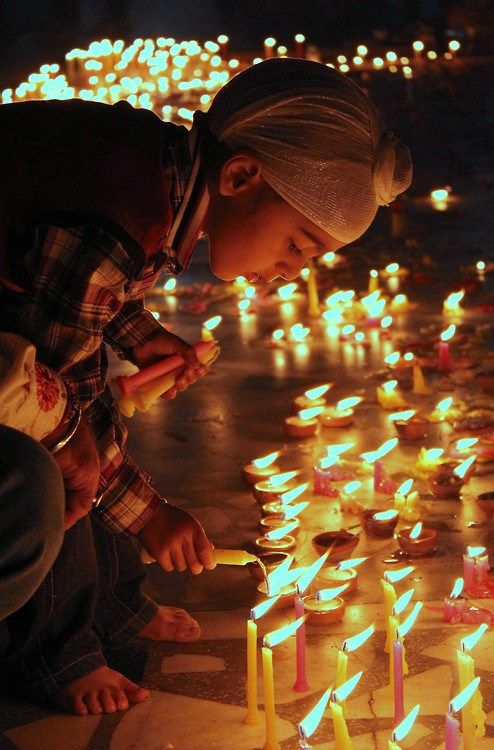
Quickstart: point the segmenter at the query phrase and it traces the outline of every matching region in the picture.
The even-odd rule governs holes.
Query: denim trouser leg
[[[137,545],[134,539],[115,535],[108,531],[101,522],[93,518],[92,525],[99,570],[99,592],[95,616],[95,627],[105,646],[118,647],[124,644],[135,635],[150,621],[157,611],[157,605],[139,591],[145,576],[145,567],[141,561]]]
[[[24,605],[37,589],[51,567],[62,545],[65,496],[61,474],[52,456],[38,442],[18,431],[0,424],[0,621]]]

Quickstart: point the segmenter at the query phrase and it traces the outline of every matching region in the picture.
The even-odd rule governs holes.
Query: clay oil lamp
[[[281,529],[286,528],[289,524],[291,527],[291,534],[298,535],[300,528],[300,519],[296,518],[293,523],[297,525],[290,524],[282,517],[272,516],[268,515],[260,519],[259,524],[259,528],[262,534],[264,534],[275,529]]]
[[[293,607],[293,599],[297,592],[296,583],[292,582],[281,586],[275,595],[279,597],[272,609],[281,609],[289,607]],[[264,581],[257,586],[257,590],[263,597],[263,598],[267,596],[267,587]]]
[[[300,410],[296,416],[290,416],[284,419],[284,430],[288,436],[298,438],[305,438],[313,436],[316,434],[319,423],[318,417],[324,409],[323,405]]]
[[[486,516],[491,520],[494,516],[494,491],[482,493],[476,496],[475,500],[477,504]]]
[[[396,412],[388,416],[389,421],[393,423],[397,434],[400,439],[413,440],[424,438],[427,433],[429,421],[424,417],[417,414],[415,410],[405,410],[407,411]]]
[[[334,566],[323,567],[317,576],[315,583],[317,587],[321,588],[347,585],[347,587],[341,595],[344,597],[356,590],[358,581],[357,567],[367,559],[366,557],[357,558],[342,560]]]
[[[292,533],[299,525],[298,519],[292,523],[270,531],[263,536],[256,539],[254,543],[256,547],[260,552],[277,551],[290,552],[296,545],[296,540]]]
[[[312,539],[312,544],[320,556],[329,551],[328,563],[334,563],[346,559],[351,554],[358,544],[359,540],[359,536],[351,533],[343,529],[336,531],[328,531],[317,534]]]
[[[337,402],[336,406],[328,407],[324,408],[319,415],[319,421],[323,427],[335,427],[342,428],[348,426],[353,423],[354,412],[353,407],[362,401],[362,397],[348,397]]]
[[[453,407],[453,397],[450,396],[443,399],[437,403],[435,409],[430,413],[429,421],[436,423],[447,422],[451,422],[460,415],[460,411],[457,407]]]
[[[422,556],[431,554],[435,550],[437,539],[437,531],[431,528],[425,527],[419,522],[412,528],[406,528],[399,531],[396,536],[398,544],[401,550],[408,555],[414,557]]]
[[[472,456],[459,464],[454,462],[444,462],[440,464],[435,474],[427,478],[427,482],[430,492],[436,497],[458,497],[464,484],[467,482],[471,475],[476,460],[476,456]]]
[[[302,495],[308,487],[310,483],[303,483],[296,486],[284,493],[275,501],[269,502],[262,506],[262,510],[261,511],[263,516],[275,516],[279,518],[286,517],[287,510],[291,507],[290,503],[298,497]]]
[[[268,575],[280,565],[287,561],[288,557],[292,561],[293,559],[289,553],[283,552],[268,552],[266,553],[260,554],[258,558],[262,566],[256,562],[257,563],[248,563],[247,567],[252,577],[256,582],[260,583],[265,580],[264,569]]]
[[[362,512],[361,516],[364,530],[369,537],[376,538],[388,538],[393,536],[396,527],[399,519],[399,515],[398,511],[393,509],[384,511],[380,511],[376,509],[367,509]]]
[[[316,595],[303,597],[304,612],[306,616],[306,623],[312,625],[321,626],[330,625],[340,621],[344,615],[345,609],[345,601],[339,594],[343,593],[347,587],[346,584],[335,588],[319,590]]]
[[[280,597],[275,606],[277,608],[281,608],[293,606],[294,598],[297,594],[297,581],[302,573],[302,569],[290,569],[293,559],[292,555],[287,555],[285,559],[277,566],[268,572],[266,579],[260,583],[257,587],[258,592],[264,596],[272,597],[276,595]]]
[[[333,385],[333,383],[327,383],[320,386],[305,391],[303,395],[297,397],[294,401],[294,406],[297,411],[312,407],[325,406],[326,402],[325,395]]]
[[[296,482],[295,478],[300,474],[300,470],[294,470],[288,472],[280,473],[273,475],[267,479],[256,483],[253,488],[253,495],[257,502],[261,504],[279,501],[282,495],[292,489],[296,486]]]
[[[243,469],[243,478],[249,485],[253,485],[279,473],[279,469],[274,463],[280,454],[280,451],[276,451],[260,458],[254,459],[251,463],[244,466]]]

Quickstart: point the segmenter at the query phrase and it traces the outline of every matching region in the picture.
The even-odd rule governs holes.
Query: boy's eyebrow
[[[317,247],[322,249],[324,248],[326,243],[322,241],[315,235],[305,229],[301,227],[300,229],[302,233],[306,235]]]

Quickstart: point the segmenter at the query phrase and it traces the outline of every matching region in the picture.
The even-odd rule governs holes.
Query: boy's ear
[[[234,196],[247,191],[258,188],[264,181],[262,175],[262,166],[260,160],[255,157],[248,154],[237,154],[226,161],[222,166],[219,173],[218,186],[218,191],[221,196]]]

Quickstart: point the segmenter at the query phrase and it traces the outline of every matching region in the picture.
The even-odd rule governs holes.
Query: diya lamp
[[[336,406],[323,408],[319,414],[319,421],[323,427],[336,427],[340,428],[348,426],[353,422],[354,413],[353,408],[355,406],[363,400],[361,397],[348,397],[337,402]]]
[[[425,417],[420,415],[414,410],[404,410],[406,411],[396,412],[387,417],[393,424],[399,438],[407,440],[414,440],[424,438],[427,432],[429,422]]]
[[[452,408],[453,401],[453,397],[450,396],[443,399],[437,403],[435,408],[431,413],[429,418],[430,422],[439,423],[447,421],[450,422],[458,417],[460,413],[459,409],[455,407]]]
[[[431,493],[437,497],[458,497],[463,486],[469,479],[474,469],[474,465],[476,460],[476,456],[472,456],[460,464],[453,462],[444,462],[439,465],[436,473],[428,477],[427,482]]]
[[[452,369],[452,361],[449,343],[450,339],[454,336],[456,329],[456,325],[452,324],[440,334],[439,349],[439,360],[438,362],[439,370],[444,373],[449,373]]]
[[[397,510],[392,509],[384,511],[379,511],[375,509],[362,510],[361,516],[364,529],[368,536],[375,538],[388,538],[393,536],[396,527],[399,519],[399,514]]]
[[[459,598],[463,590],[464,584],[463,578],[457,578],[449,596],[444,598],[442,614],[443,614],[443,621],[450,623],[457,623],[462,621],[462,618],[468,608],[468,604],[466,600],[462,598]]]
[[[266,552],[268,553],[263,553],[258,556],[256,562],[249,562],[247,566],[253,579],[259,583],[265,581],[273,571],[279,567],[282,563],[286,564],[288,560],[288,569],[293,561],[293,557],[289,553],[283,552]]]
[[[285,515],[288,509],[296,506],[290,506],[290,503],[305,492],[310,483],[306,482],[296,486],[281,495],[277,500],[269,502],[262,506],[261,512],[264,517],[269,515],[281,518]]]
[[[391,410],[399,409],[407,405],[403,398],[396,389],[398,382],[397,380],[390,380],[377,387],[376,392],[377,400],[382,409]]]
[[[459,291],[451,293],[444,301],[443,306],[443,314],[450,316],[460,317],[464,314],[464,310],[461,307],[460,303],[463,298],[465,294],[465,290],[463,289]]]
[[[346,584],[347,588],[341,593],[344,597],[356,590],[358,581],[357,567],[369,558],[367,557],[354,558],[343,560],[333,566],[324,567],[318,574],[316,581],[317,585],[328,586],[328,585],[337,586]]]
[[[388,744],[388,750],[401,750],[400,746],[397,743],[404,739],[408,735],[412,728],[420,709],[420,704],[416,704],[414,708],[410,712],[392,731],[392,738]]]
[[[435,448],[427,449],[423,446],[418,453],[415,469],[418,475],[423,478],[426,478],[436,472],[443,459],[444,449],[440,448]]]
[[[307,623],[313,625],[322,626],[332,624],[341,620],[345,611],[345,600],[339,596],[347,589],[347,583],[338,587],[319,591],[314,595],[306,596],[302,599]]]
[[[336,531],[328,531],[319,533],[312,538],[312,544],[319,555],[327,554],[328,558],[331,563],[335,563],[347,558],[351,554],[358,544],[359,540],[359,536],[343,529]]]
[[[299,411],[297,416],[290,416],[284,419],[284,429],[287,435],[291,437],[302,438],[310,437],[316,434],[319,423],[318,417],[324,410],[324,406],[318,406],[305,409]]]
[[[256,539],[254,543],[257,549],[262,552],[267,551],[281,551],[290,552],[296,545],[296,540],[292,533],[299,525],[299,521],[297,520],[280,528],[269,531],[263,536]]]
[[[266,579],[257,586],[257,590],[262,596],[270,598],[274,596],[279,597],[274,608],[281,609],[292,607],[294,598],[297,593],[296,579],[300,577],[302,571],[299,569],[294,569],[283,572],[285,574],[277,576],[275,583],[274,573],[278,571],[273,571]],[[278,567],[281,569],[281,565]]]
[[[313,407],[324,406],[326,403],[325,395],[333,385],[333,383],[327,383],[320,386],[305,391],[303,395],[296,397],[293,403],[296,409],[299,410]]]
[[[448,454],[451,458],[455,458],[455,459],[468,457],[476,452],[471,450],[480,443],[478,438],[461,438],[455,442],[453,446],[448,446]]]
[[[295,477],[300,475],[300,469],[272,475],[266,479],[256,483],[253,486],[253,495],[259,504],[264,504],[270,502],[279,502],[282,495],[288,491],[296,487]]]
[[[222,320],[222,315],[217,315],[207,320],[202,324],[201,337],[202,341],[214,341],[215,339],[212,332],[220,323]]]
[[[279,468],[274,463],[280,454],[280,451],[275,451],[265,456],[255,459],[250,463],[243,467],[243,477],[247,484],[252,485],[265,480],[279,473]]]
[[[292,522],[289,524],[285,518],[272,515],[263,516],[259,521],[259,528],[262,534],[265,534],[270,531],[276,529],[284,529],[288,526],[290,526],[290,533],[295,536],[298,535],[300,528],[300,519],[294,518]],[[308,507],[308,503],[301,503],[300,506]],[[302,511],[305,508],[301,508]]]
[[[446,715],[445,730],[445,743],[444,750],[459,750],[460,746],[460,725],[458,720],[455,716],[471,699],[478,687],[481,679],[477,676],[469,685],[450,701]]]
[[[413,528],[408,528],[402,529],[397,533],[396,538],[399,546],[402,551],[408,555],[413,557],[417,557],[431,554],[436,549],[437,533],[435,529],[424,527],[422,523],[418,522]]]

